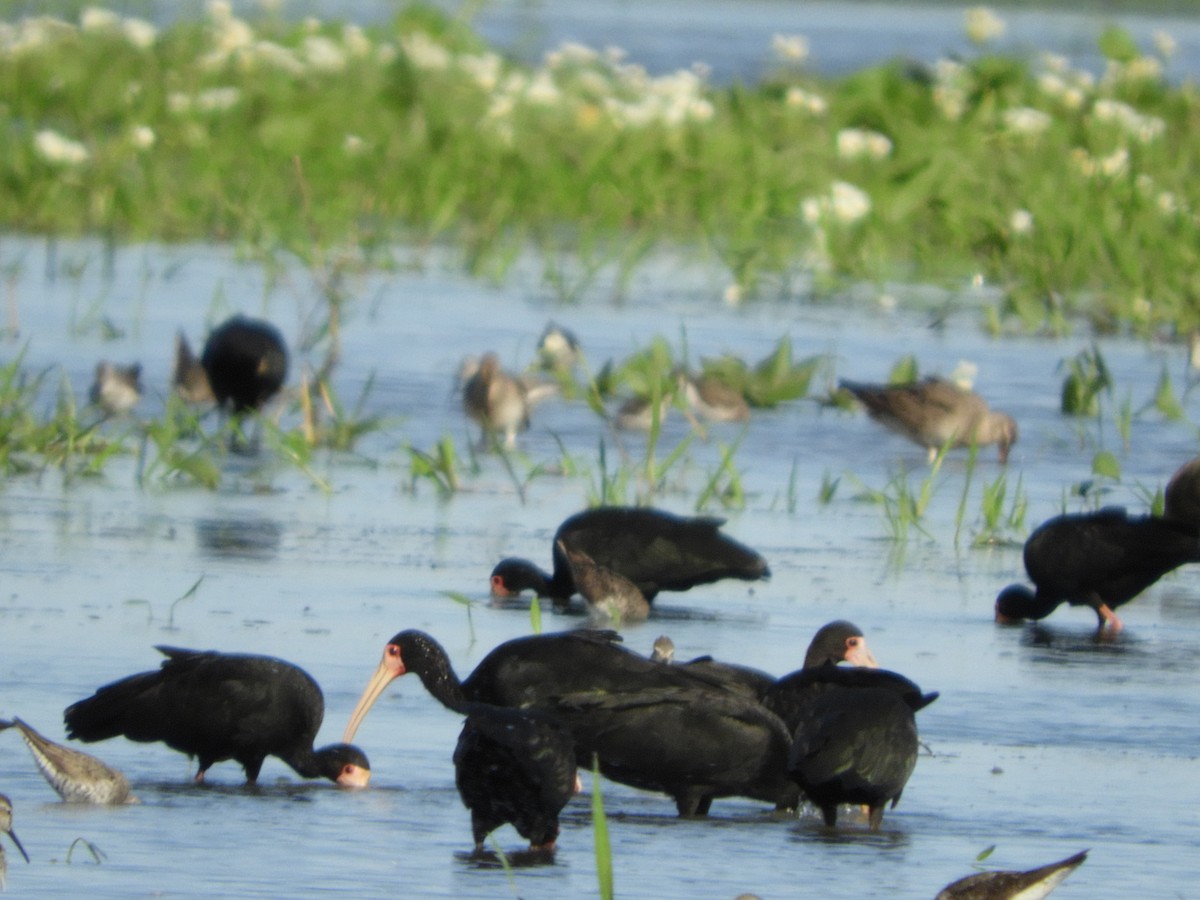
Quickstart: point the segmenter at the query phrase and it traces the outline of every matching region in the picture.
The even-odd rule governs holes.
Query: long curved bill
[[[394,678],[399,676],[387,663],[386,655],[371,677],[350,717],[342,738],[342,743],[352,743],[355,735],[362,722],[373,705]]]
[[[845,656],[846,661],[856,666],[871,668],[878,668],[879,666],[867,644],[865,637],[859,637],[853,645],[849,647]]]
[[[27,863],[31,862],[30,858],[13,830],[9,829],[7,833],[17,848],[25,859]]]

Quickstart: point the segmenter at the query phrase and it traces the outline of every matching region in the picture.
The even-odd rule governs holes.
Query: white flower
[[[37,132],[34,139],[36,151],[45,160],[50,163],[68,166],[78,166],[89,160],[90,154],[86,147],[81,143],[68,138],[53,130],[45,129]]]
[[[723,301],[727,306],[734,307],[741,305],[745,298],[745,288],[739,283],[735,281],[730,283],[725,289],[723,293]]]
[[[771,44],[774,55],[780,60],[786,63],[797,65],[804,63],[809,55],[809,44],[807,38],[801,35],[785,35],[777,33],[773,35]]]
[[[1165,130],[1165,121],[1159,118],[1142,114],[1131,106],[1123,102],[1105,98],[1096,101],[1092,110],[1094,119],[1098,122],[1115,124],[1128,134],[1134,137],[1142,143],[1147,143],[1161,135]]]
[[[842,224],[852,224],[864,218],[871,211],[871,202],[869,196],[861,189],[847,182],[835,181],[826,195],[804,199],[801,204],[801,215],[806,224],[817,225],[829,217]]]
[[[364,58],[369,55],[372,48],[372,44],[361,26],[346,23],[343,27],[342,42],[345,49],[353,58]]]
[[[1180,211],[1180,204],[1178,198],[1173,192],[1165,191],[1159,193],[1156,199],[1156,206],[1161,214],[1172,216],[1176,214]]]
[[[843,159],[856,159],[865,158],[879,161],[889,156],[893,148],[892,142],[886,135],[867,129],[849,128],[839,131],[836,137],[836,144],[838,156]]]
[[[1177,52],[1177,41],[1170,33],[1160,30],[1156,30],[1153,35],[1153,42],[1160,56],[1165,59],[1169,58]]]
[[[138,49],[147,49],[153,45],[157,39],[158,30],[152,23],[140,18],[131,17],[122,20],[121,27],[122,33],[129,44]]]
[[[207,89],[197,94],[192,101],[194,108],[203,112],[223,111],[231,108],[239,102],[241,95],[240,89],[232,86]]]
[[[433,71],[439,71],[447,69],[451,62],[451,54],[444,46],[436,42],[424,32],[417,31],[403,36],[400,42],[403,49],[410,62],[418,69]]]
[[[251,57],[255,62],[268,66],[293,75],[302,75],[306,70],[306,65],[292,49],[271,41],[259,40],[253,46]]]
[[[463,56],[459,58],[458,65],[483,91],[488,92],[495,90],[503,70],[503,61],[497,54],[489,52],[484,54]]]
[[[1003,35],[1006,29],[1006,23],[990,8],[982,6],[966,9],[965,18],[965,25],[967,34],[971,41],[977,44],[987,43]]]
[[[960,359],[954,369],[949,375],[949,379],[964,391],[969,391],[973,389],[973,386],[978,373],[978,365],[968,360]]]
[[[593,49],[585,45],[568,41],[563,43],[555,50],[546,53],[546,64],[549,68],[554,69],[569,66],[584,66],[599,60],[599,54]]]
[[[798,87],[788,87],[785,97],[785,105],[802,109],[813,115],[823,115],[827,110],[828,106],[826,100],[821,96]]]
[[[832,185],[830,197],[831,203],[831,210],[835,218],[842,223],[849,224],[864,218],[871,211],[871,200],[864,190],[846,182],[838,181]]]
[[[309,65],[314,70],[324,72],[335,72],[344,69],[346,64],[346,52],[334,40],[319,34],[305,36],[302,46],[302,52]]]
[[[1033,232],[1034,220],[1032,213],[1024,208],[1013,210],[1010,216],[1009,223],[1010,231],[1015,235],[1027,235]]]
[[[1005,110],[1002,117],[1005,128],[1017,134],[1033,136],[1039,135],[1046,131],[1052,122],[1051,117],[1043,111],[1030,107],[1016,107]]]
[[[557,104],[562,99],[562,92],[547,71],[539,70],[524,88],[524,94],[527,101],[534,104],[548,106]]]
[[[139,125],[132,128],[130,134],[130,140],[134,147],[141,150],[148,149],[154,145],[156,141],[156,135],[151,127],[144,125]]]
[[[80,15],[80,28],[84,31],[99,31],[114,30],[119,26],[120,18],[116,12],[98,7],[86,7]]]
[[[348,155],[360,155],[366,148],[366,143],[360,136],[352,134],[347,134],[344,139],[343,144],[343,150]]]

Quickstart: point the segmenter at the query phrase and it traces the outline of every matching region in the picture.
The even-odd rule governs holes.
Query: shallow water
[[[354,284],[336,390],[350,403],[373,373],[368,409],[387,415],[389,427],[363,441],[356,456],[318,460],[331,493],[276,458],[228,459],[220,491],[136,485],[133,459],[114,460],[101,478],[63,485],[54,472],[8,480],[0,497],[0,716],[18,715],[60,741],[62,708],[110,680],[158,665],[155,643],[276,654],[304,666],[326,690],[327,720],[320,742],[335,741],[387,638],[404,627],[424,628],[441,640],[463,675],[497,642],[530,631],[526,612],[486,605],[487,577],[497,558],[517,553],[546,563],[556,523],[586,504],[603,436],[613,463],[615,439],[582,404],[553,399],[537,409],[518,470],[570,454],[588,475],[533,477],[523,506],[499,460],[490,456],[448,503],[422,484],[410,492],[406,443],[427,449],[446,433],[464,450],[470,437],[451,385],[461,357],[494,348],[511,368],[525,365],[548,318],[578,332],[593,365],[630,354],[658,333],[696,358],[730,351],[755,362],[790,334],[796,355],[827,354],[832,375],[882,380],[900,354],[915,353],[924,372],[948,372],[963,358],[978,364],[977,388],[1022,426],[1007,474],[1029,498],[1028,527],[1060,511],[1102,447],[1118,452],[1124,476],[1105,498],[1134,508],[1196,450],[1196,397],[1184,399],[1190,421],[1171,422],[1150,411],[1134,418],[1130,448],[1121,448],[1109,403],[1101,426],[1058,416],[1059,362],[1087,346],[1088,340],[988,339],[975,326],[985,291],[925,292],[890,312],[867,290],[834,306],[788,297],[733,309],[720,302],[721,278],[668,257],[648,265],[619,304],[602,291],[577,306],[557,307],[525,264],[503,290],[466,279],[435,253]],[[926,472],[922,452],[865,419],[803,401],[756,413],[735,457],[750,499],[726,528],[767,555],[775,576],[765,585],[727,583],[660,598],[649,623],[626,631],[627,644],[641,651],[669,631],[682,657],[707,653],[785,674],[798,666],[812,631],[831,618],[849,618],[865,629],[878,659],[942,695],[918,720],[928,752],[877,836],[852,823],[830,835],[813,815],[777,821],[758,802],[718,800],[709,821],[676,821],[669,799],[604,782],[619,895],[653,897],[812,896],[930,897],[994,843],[989,865],[1027,868],[1091,847],[1090,860],[1059,889],[1063,897],[1195,896],[1193,854],[1200,832],[1191,783],[1200,736],[1200,587],[1192,570],[1170,577],[1121,611],[1128,628],[1115,640],[1097,645],[1090,611],[1064,608],[1040,627],[996,628],[990,614],[997,589],[1022,576],[1019,546],[968,549],[979,524],[979,488],[1002,472],[992,451],[980,456],[957,549],[953,525],[967,467],[962,454],[947,461],[922,534],[892,543],[878,505],[859,501],[857,482],[880,490],[902,468],[915,486]],[[0,787],[15,803],[15,826],[35,864],[9,859],[13,895],[164,896],[591,896],[597,891],[590,816],[591,777],[567,810],[555,864],[505,872],[469,861],[470,822],[454,791],[450,757],[460,724],[412,679],[400,679],[377,706],[357,737],[373,762],[373,788],[358,794],[300,781],[279,761],[267,760],[259,790],[244,790],[236,764],[218,764],[204,789],[190,785],[191,763],[165,747],[114,740],[89,748],[130,775],[142,804],[122,809],[76,809],[59,804],[15,734],[0,735]],[[0,347],[0,363],[24,350],[27,369],[65,376],[82,402],[96,360],[142,361],[149,390],[137,414],[159,415],[177,327],[199,342],[207,324],[236,309],[273,318],[295,348],[319,304],[306,274],[291,270],[269,291],[262,271],[214,247],[129,247],[110,260],[96,242],[47,244],[7,237],[0,245],[20,334]],[[1165,367],[1180,390],[1187,375],[1181,348],[1100,340],[1120,400],[1142,408]],[[739,429],[725,425],[695,444],[659,504],[685,513]],[[842,477],[832,504],[816,502],[823,476]],[[688,430],[678,418],[667,423],[666,448]],[[81,844],[67,852],[83,836],[107,855],[99,866]],[[632,459],[642,458],[642,438],[621,437]],[[464,592],[478,601],[469,613],[445,592]],[[507,850],[523,843],[507,828],[494,837]],[[575,627],[578,619],[548,615],[547,627]],[[124,333],[104,341],[101,317]]]

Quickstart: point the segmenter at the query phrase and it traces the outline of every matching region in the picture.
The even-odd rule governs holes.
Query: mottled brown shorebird
[[[1017,439],[1018,429],[1012,417],[1005,413],[991,410],[982,397],[943,378],[932,376],[921,381],[898,385],[869,384],[843,380],[838,385],[853,395],[865,406],[870,416],[885,426],[926,448],[931,463],[943,446],[956,447],[998,445],[1000,462],[1006,463],[1010,449]]]
[[[1072,872],[1086,860],[1088,851],[1083,851],[1060,861],[1027,871],[994,871],[975,874],[954,882],[938,893],[936,900],[1018,900],[1040,900],[1048,895]]]
[[[530,411],[533,405],[557,391],[557,386],[517,378],[504,371],[496,354],[489,352],[477,361],[470,359],[465,362],[460,372],[460,379],[463,384],[462,397],[463,407],[469,418],[479,424],[481,431],[481,445],[486,446],[493,435],[503,435],[505,447],[515,448],[517,433],[528,428],[530,423]]]
[[[108,805],[136,802],[127,779],[122,773],[89,754],[57,744],[42,735],[22,720],[15,717],[11,720],[0,720],[0,730],[15,728],[19,731],[44,777],[65,802]]]
[[[688,406],[700,417],[712,422],[747,422],[751,414],[748,404],[741,392],[710,376],[689,377],[681,374],[680,380]]]
[[[90,402],[109,414],[119,414],[129,411],[139,402],[142,393],[141,376],[141,365],[137,363],[126,366],[120,366],[106,361],[102,361],[96,365],[94,379],[89,392]]]
[[[30,862],[30,858],[12,828],[12,803],[6,795],[0,794],[0,830],[8,835],[28,863]],[[7,862],[2,842],[0,842],[0,890],[3,890],[6,882]]]
[[[192,351],[186,337],[181,331],[176,334],[175,357],[171,381],[173,390],[186,402],[199,405],[214,402],[214,397],[207,374],[201,361]]]
[[[648,618],[650,606],[643,593],[632,580],[609,568],[598,564],[584,551],[567,546],[563,541],[559,539],[557,546],[567,559],[575,586],[587,603],[593,620],[598,623],[612,622],[617,624],[641,622]]]

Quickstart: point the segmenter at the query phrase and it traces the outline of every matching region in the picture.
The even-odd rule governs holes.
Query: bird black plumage
[[[838,804],[851,803],[869,806],[869,826],[872,831],[879,829],[887,803],[895,807],[915,767],[919,745],[914,713],[938,698],[936,693],[925,694],[907,678],[886,670],[843,667],[827,664],[806,670],[796,678],[806,680],[817,689],[808,694],[808,702],[798,709],[788,769],[806,796],[821,810],[826,826],[836,826]]]
[[[278,329],[270,323],[237,315],[225,321],[209,335],[201,355],[201,363],[218,406],[230,405],[235,414],[242,414],[259,408],[279,391],[287,375],[288,361],[286,346]]]
[[[363,786],[369,778],[369,763],[360,749],[340,743],[314,750],[313,742],[323,720],[324,700],[318,684],[301,668],[274,657],[189,650],[162,646],[156,648],[167,657],[159,669],[132,675],[99,688],[94,694],[66,708],[64,715],[68,737],[91,743],[120,735],[137,742],[159,742],[198,759],[197,782],[202,782],[208,769],[216,762],[233,759],[243,766],[248,783],[255,783],[266,756],[276,756],[305,778],[324,777],[343,785]]]
[[[483,704],[466,704],[467,716],[454,753],[456,787],[465,806],[470,810],[476,852],[481,852],[488,833],[504,824],[512,824],[520,835],[530,841],[531,850],[553,850],[559,831],[558,814],[579,788],[573,739],[569,730],[551,716],[534,711]]]
[[[1164,575],[1185,563],[1200,562],[1200,540],[1193,525],[1174,520],[1145,516],[1129,516],[1124,509],[1112,507],[1093,512],[1061,515],[1047,520],[1030,535],[1024,547],[1024,566],[1037,591],[1016,584],[1006,587],[996,599],[995,616],[1000,622],[1044,618],[1064,602],[1091,607],[1097,613],[1099,630],[1119,631],[1123,625],[1113,610],[1134,598]]]
[[[552,546],[553,574],[547,573],[526,559],[508,558],[497,564],[490,577],[493,595],[512,595],[528,589],[563,606],[576,591],[568,561],[558,543],[587,554],[598,565],[618,573],[636,584],[649,603],[661,591],[686,591],[695,586],[730,578],[752,581],[771,577],[766,560],[757,552],[719,531],[725,520],[711,517],[684,517],[653,508],[635,507],[596,507],[571,516],[558,527]]]
[[[458,680],[442,647],[426,633],[410,630],[394,635],[352,715],[342,740],[351,741],[367,712],[392,678],[415,671],[431,694],[449,708],[464,712],[469,702],[530,708],[551,714],[571,730],[578,759],[598,757],[601,771],[608,777],[640,788],[670,793],[681,815],[705,814],[714,798],[734,795],[760,798],[781,807],[795,806],[799,791],[785,775],[789,735],[781,720],[756,701],[726,690],[719,680],[651,660],[620,647],[613,632],[577,631],[515,638],[492,649],[466,680]]]

